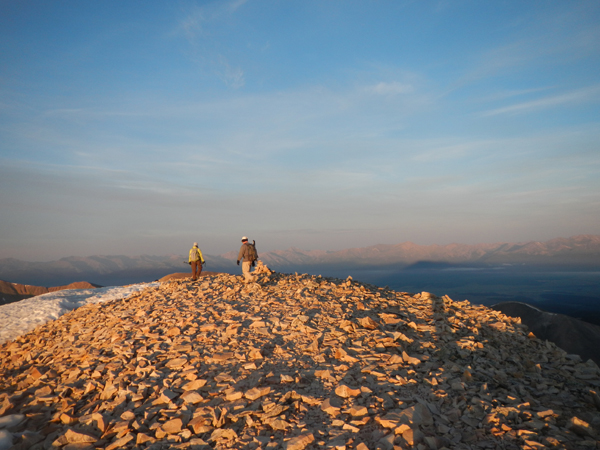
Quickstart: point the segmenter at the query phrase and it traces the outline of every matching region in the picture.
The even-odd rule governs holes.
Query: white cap
[[[198,246],[198,243],[196,242],[194,242],[193,246],[196,247]]]
[[[242,241],[247,240],[249,239],[245,236],[243,236],[242,239]]]

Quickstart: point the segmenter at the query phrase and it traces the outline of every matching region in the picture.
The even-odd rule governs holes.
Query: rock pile
[[[157,281],[162,282],[177,280],[188,279],[190,278],[190,273],[188,272],[176,272],[178,273],[174,273],[164,276]],[[218,274],[222,272],[206,271],[204,269],[200,275],[202,277],[218,275]]]
[[[0,440],[12,439],[13,449],[119,449],[123,448],[258,449],[420,449],[535,449],[549,447],[576,449],[598,447],[600,369],[592,362],[587,362],[531,335],[519,321],[487,308],[424,293],[401,293],[352,281],[305,275],[277,274],[259,264],[257,283],[243,284],[242,277],[223,274],[194,281],[180,280],[166,282],[119,301],[83,307],[0,347]]]

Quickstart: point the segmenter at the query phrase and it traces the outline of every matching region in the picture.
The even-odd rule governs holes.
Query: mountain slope
[[[504,302],[492,306],[493,309],[497,310],[510,317],[518,317],[538,338],[552,342],[569,353],[580,355],[584,360],[591,359],[600,365],[600,327],[565,315],[546,312],[524,303],[516,302]]]
[[[196,282],[170,281],[109,304],[84,306],[13,341],[0,345],[0,431],[19,448],[38,449],[56,447],[87,449],[150,448],[240,449],[273,448],[292,450],[327,448],[381,449],[406,448],[464,449],[479,448],[532,449],[555,447],[570,449],[593,448],[597,445],[600,369],[536,338],[530,338],[520,322],[491,309],[424,293],[412,295],[341,279],[276,274],[259,264],[258,283],[243,285],[241,277],[223,274]]]

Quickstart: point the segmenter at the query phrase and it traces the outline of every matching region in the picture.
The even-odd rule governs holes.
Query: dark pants
[[[192,280],[197,280],[200,275],[202,271],[202,265],[200,261],[196,261],[192,261],[191,264],[192,276]]]

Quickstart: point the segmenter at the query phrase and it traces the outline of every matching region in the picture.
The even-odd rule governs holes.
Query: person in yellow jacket
[[[198,243],[194,241],[193,247],[189,253],[189,257],[188,262],[191,266],[192,274],[192,281],[197,280],[200,275],[202,271],[202,266],[205,262],[203,258],[201,250],[198,247]]]

